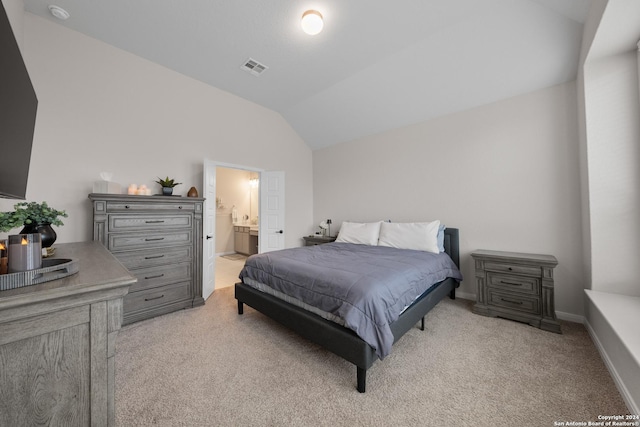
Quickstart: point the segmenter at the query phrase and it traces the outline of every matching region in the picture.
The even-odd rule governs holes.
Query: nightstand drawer
[[[178,282],[190,280],[191,276],[191,263],[183,263],[181,264],[176,264],[150,267],[131,271],[138,279],[138,281],[130,287],[130,293],[146,289],[153,288]]]
[[[530,277],[506,275],[496,273],[488,272],[487,277],[488,281],[487,286],[492,288],[501,289],[511,292],[518,292],[527,294],[540,295],[540,281],[538,278]]]
[[[520,274],[532,276],[537,277],[541,277],[541,268],[539,267],[516,265],[517,264],[500,263],[485,261],[484,265],[484,269],[488,271],[502,272],[516,274]]]
[[[539,298],[502,293],[488,288],[488,303],[493,306],[506,308],[512,310],[517,310],[524,313],[537,314],[541,314]]]
[[[109,231],[118,232],[131,230],[136,231],[148,229],[159,229],[192,228],[191,215],[174,215],[170,216],[158,215],[111,215],[109,218]]]
[[[497,271],[502,273],[523,274],[529,276],[540,277],[542,274],[540,267],[530,267],[523,265],[508,264],[504,263],[492,262],[485,261],[484,265],[484,269],[488,271]]]

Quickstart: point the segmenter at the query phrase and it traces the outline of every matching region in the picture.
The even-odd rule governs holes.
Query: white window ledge
[[[587,316],[585,324],[615,381],[631,413],[639,413],[640,395],[640,335],[639,331],[640,319],[640,297],[636,297],[597,291],[585,290],[588,299],[585,307]]]
[[[640,297],[635,297],[617,294],[588,290],[584,290],[597,309],[601,312],[612,328],[617,334],[621,342],[626,346],[628,351],[633,355],[637,363],[640,365],[640,333],[638,332],[640,327]]]

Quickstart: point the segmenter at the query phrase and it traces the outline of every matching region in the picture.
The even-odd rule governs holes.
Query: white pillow
[[[440,221],[436,221],[423,223],[389,223],[385,222],[381,224],[378,245],[398,248],[403,249],[411,249],[439,253],[437,237]]]
[[[336,242],[352,243],[356,244],[373,245],[377,245],[380,232],[380,227],[381,221],[372,223],[358,223],[345,221],[342,224],[337,237]]]

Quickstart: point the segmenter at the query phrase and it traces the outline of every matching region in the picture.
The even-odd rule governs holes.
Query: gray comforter
[[[433,285],[449,277],[462,281],[461,273],[448,255],[378,246],[370,246],[335,242],[316,246],[289,249],[249,256],[239,278],[249,285],[254,281],[264,284],[276,291],[290,296],[304,303],[342,319],[345,326],[351,329],[374,349],[381,360],[390,353],[394,338],[389,325],[394,322],[405,308]]]

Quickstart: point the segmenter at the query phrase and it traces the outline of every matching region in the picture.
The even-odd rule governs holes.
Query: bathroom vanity
[[[258,253],[258,225],[234,225],[234,248],[235,252],[246,255],[250,255]]]

